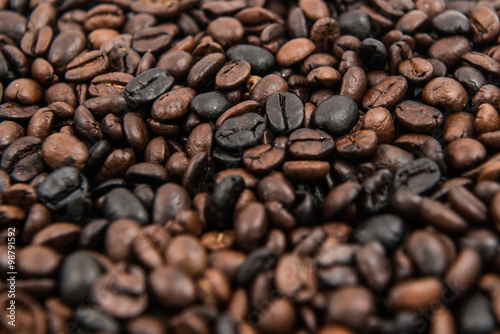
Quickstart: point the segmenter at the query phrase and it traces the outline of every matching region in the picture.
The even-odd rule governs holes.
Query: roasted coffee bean
[[[91,255],[83,251],[76,251],[67,256],[62,264],[60,273],[61,281],[59,288],[59,296],[64,302],[70,305],[78,305],[86,299],[90,297],[90,291],[93,284],[101,274],[102,270],[98,263],[94,259]]]
[[[149,216],[146,210],[142,204],[130,191],[125,188],[117,188],[112,190],[105,196],[104,209],[104,214],[106,218],[112,221],[117,219],[126,218],[134,220],[144,225],[149,220]]]
[[[304,114],[304,107],[302,101],[294,93],[279,93],[271,96],[267,101],[265,106],[267,118],[268,118],[270,128],[277,134],[289,133],[299,128],[303,124]]]
[[[395,110],[395,113],[397,120],[410,130],[415,132],[430,133],[434,129],[440,127],[443,123],[443,114],[437,109],[415,101],[408,100],[398,105]]]
[[[265,120],[257,114],[253,113],[247,113],[247,114],[229,119],[224,122],[215,133],[215,143],[225,149],[232,151],[242,150],[260,143],[264,135],[265,125]]]
[[[67,65],[79,54],[85,49],[86,45],[86,36],[80,31],[76,29],[71,30],[63,31],[58,35],[54,38],[48,51],[48,60],[55,68],[59,68]]]
[[[340,135],[345,134],[351,130],[359,119],[359,112],[356,103],[350,98],[343,96],[333,96],[320,103],[313,115],[313,121],[316,126],[332,135]],[[332,108],[338,111],[335,113],[331,113]]]
[[[258,102],[262,106],[264,106],[268,99],[273,95],[277,93],[284,93],[288,92],[289,88],[287,83],[282,77],[275,74],[269,74],[258,81],[252,89],[251,94],[252,99]]]
[[[460,303],[458,313],[457,315],[459,319],[457,325],[459,331],[465,333],[487,333],[496,327],[495,320],[491,308],[491,303],[487,296],[477,291],[471,294]]]
[[[446,35],[465,35],[469,32],[470,28],[469,22],[467,16],[460,12],[456,10],[447,10],[433,18],[432,23],[433,27],[439,32]]]
[[[111,95],[124,95],[125,88],[129,81],[134,78],[130,74],[117,72],[111,72],[97,76],[92,80],[88,90],[90,96],[95,97],[99,97]]]
[[[464,109],[467,103],[468,99],[467,93],[461,84],[456,80],[449,78],[435,78],[426,85],[422,93],[422,97],[426,103],[454,111],[460,111]]]
[[[356,37],[362,40],[371,36],[372,32],[372,24],[370,19],[366,13],[359,9],[353,9],[345,12],[340,15],[338,19],[339,26],[343,35],[351,35]]]
[[[297,254],[289,253],[281,256],[281,257],[276,266],[275,284],[278,290],[286,296],[296,301],[301,302],[309,300],[313,297],[317,290],[318,286],[316,275],[316,269],[313,262],[307,258],[302,258]]]
[[[329,155],[335,149],[333,138],[325,132],[320,130],[307,129],[299,129],[290,134],[289,139],[289,153],[294,157],[298,159],[320,159]]]
[[[234,47],[228,55],[229,60],[233,60],[240,59],[245,61],[250,64],[252,73],[259,75],[270,72],[275,65],[276,61],[272,53],[265,49],[257,46],[243,44],[238,46]]]
[[[382,244],[376,241],[371,241],[364,244],[359,250],[356,255],[356,260],[357,266],[367,282],[369,286],[378,291],[384,290],[391,278],[391,274],[392,274],[389,260],[387,257],[386,252]]]
[[[455,170],[466,170],[476,166],[484,160],[486,156],[486,152],[485,148],[479,141],[469,138],[462,138],[453,141],[447,146],[444,152],[446,161],[451,168]]]
[[[228,224],[232,218],[234,210],[234,206],[240,194],[243,190],[245,185],[242,177],[235,175],[233,176],[228,176],[218,183],[216,185],[210,203],[209,211],[210,219],[216,224],[224,226]]]
[[[329,298],[327,304],[327,317],[330,321],[342,324],[354,329],[358,329],[362,331],[365,326],[367,326],[367,318],[375,311],[375,302],[372,293],[367,289],[361,286],[343,287],[335,291]]]
[[[85,177],[79,173],[78,169],[71,167],[62,167],[49,174],[38,188],[37,191],[39,199],[60,218],[72,221],[82,222],[86,217],[87,212],[91,205],[89,198],[89,184]]]
[[[393,110],[396,105],[404,98],[408,88],[407,80],[401,76],[392,76],[382,81],[370,89],[363,97],[362,104],[365,109],[377,108],[378,107],[383,107],[389,110]]]
[[[399,217],[391,214],[383,214],[372,217],[358,225],[353,235],[355,240],[361,243],[364,243],[375,240],[380,242],[388,249],[395,249],[401,241],[404,235],[405,228],[403,220]]]
[[[396,309],[413,311],[421,308],[425,308],[430,306],[434,301],[439,300],[443,288],[443,285],[439,279],[430,277],[417,278],[419,279],[408,280],[398,283],[390,290],[387,299],[387,303],[391,309]]]
[[[222,54],[218,53],[213,53],[204,57],[197,62],[193,66],[190,70],[187,76],[187,82],[189,87],[195,88],[200,87],[204,87],[212,81],[216,74],[226,61],[226,57]]]
[[[437,184],[441,177],[441,173],[438,165],[433,160],[426,158],[421,158],[411,162],[407,165],[401,168],[395,173],[394,184],[395,189],[399,189],[408,190],[420,194],[431,191]]]
[[[85,82],[89,81],[98,75],[102,74],[107,71],[108,65],[108,57],[103,52],[99,51],[91,51],[83,54],[71,61],[67,66],[67,71],[65,74],[65,79],[71,82]]]
[[[189,105],[193,99],[196,95],[196,93],[193,89],[189,88],[179,88],[161,95],[153,104],[151,112],[151,116],[157,121],[162,122],[174,120],[186,115],[187,114]]]
[[[129,81],[125,87],[125,96],[131,108],[137,108],[138,106],[150,104],[163,94],[170,90],[174,83],[173,77],[164,69],[158,67],[147,70]]]
[[[266,248],[262,248],[254,251],[248,255],[243,264],[239,269],[237,279],[239,285],[245,286],[249,285],[259,273],[264,271],[270,269],[275,266],[278,256],[276,252],[270,249]]]
[[[223,114],[227,110],[231,107],[231,104],[227,98],[222,94],[218,92],[209,92],[200,94],[193,98],[190,105],[190,109],[196,112],[201,117],[213,119],[217,118]]]

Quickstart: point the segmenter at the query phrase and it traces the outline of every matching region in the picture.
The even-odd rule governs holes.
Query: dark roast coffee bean
[[[362,40],[371,36],[372,30],[371,20],[366,13],[359,9],[353,9],[355,10],[350,10],[343,13],[339,16],[338,20],[341,31],[343,35],[352,35]]]
[[[125,188],[117,188],[112,190],[105,196],[104,209],[104,214],[106,218],[112,221],[117,219],[126,218],[134,220],[141,224],[146,224],[149,220],[149,215],[141,202],[130,191]]]
[[[232,151],[243,150],[249,147],[254,146],[260,143],[264,135],[265,125],[265,120],[260,115],[253,113],[248,113],[243,115],[226,120],[216,132],[215,135],[215,140],[218,145],[225,149]]]
[[[327,99],[318,105],[317,109],[313,114],[313,121],[316,126],[332,135],[341,135],[345,134],[351,130],[357,122],[359,117],[359,112],[356,103],[350,98],[343,96],[332,96]],[[336,112],[332,114],[331,110],[336,110]]]
[[[386,64],[387,54],[386,48],[383,43],[375,39],[371,38],[368,38],[363,40],[358,49],[358,54],[362,60],[364,64],[370,68],[375,70],[384,68]]]
[[[374,240],[378,241],[384,245],[388,250],[394,249],[398,246],[402,239],[404,234],[405,226],[403,221],[400,217],[390,214],[381,214],[366,220],[357,226],[353,236],[357,242],[364,243]]]
[[[397,120],[410,130],[415,132],[428,133],[434,129],[441,126],[443,123],[443,114],[437,109],[421,103],[414,101],[407,100],[396,106],[395,113]]]
[[[250,253],[246,258],[244,263],[239,269],[237,279],[238,284],[242,286],[248,286],[254,279],[258,274],[274,267],[278,258],[278,254],[274,251],[270,249],[266,248],[261,248]]]
[[[420,158],[401,168],[396,173],[394,179],[394,185],[395,189],[402,189],[411,191],[420,194],[428,192],[432,190],[441,178],[441,173],[438,165],[433,160],[426,158]]]
[[[231,104],[227,98],[222,94],[218,92],[210,92],[204,93],[198,95],[193,98],[190,105],[190,109],[194,111],[199,115],[206,118],[213,119],[217,118],[230,108]]]
[[[272,70],[275,65],[275,59],[272,53],[265,49],[257,46],[244,44],[234,47],[228,55],[229,60],[242,59],[250,64],[252,73],[259,75],[263,74],[268,73]]]
[[[450,35],[465,35],[469,32],[470,28],[469,22],[467,16],[460,12],[456,10],[447,10],[433,18],[432,23],[433,27],[439,32],[443,34]]]
[[[218,226],[225,226],[232,220],[235,205],[238,198],[245,186],[243,178],[235,175],[233,176],[229,176],[225,178],[220,182],[216,184],[210,203],[209,212],[210,219]]]
[[[464,300],[460,304],[458,312],[459,319],[457,325],[458,328],[461,333],[488,333],[496,327],[496,323],[491,308],[491,304],[488,298],[480,292],[474,292]]]
[[[73,167],[62,167],[49,174],[43,182],[37,189],[37,191],[40,201],[43,203],[59,217],[62,219],[68,219],[69,221],[82,222],[86,217],[87,212],[91,205],[89,198],[89,184],[85,177],[79,173],[79,170]]]
[[[392,196],[393,186],[393,174],[388,170],[383,169],[376,172],[371,176],[365,179],[362,185],[362,193],[360,199],[361,206],[366,212],[371,213],[379,212],[388,205],[391,194]]]
[[[125,87],[125,96],[131,108],[136,108],[139,106],[152,103],[161,95],[170,90],[174,83],[173,77],[164,69],[158,67],[146,71],[137,76],[133,79],[129,81]]]
[[[88,254],[82,251],[78,251],[67,256],[62,264],[60,274],[61,281],[59,288],[59,295],[64,302],[70,305],[78,305],[90,296],[90,289],[101,273],[101,269],[98,263]]]
[[[302,126],[304,115],[304,107],[302,102],[299,97],[292,93],[279,93],[271,96],[267,101],[265,106],[270,128],[277,134],[289,133]]]

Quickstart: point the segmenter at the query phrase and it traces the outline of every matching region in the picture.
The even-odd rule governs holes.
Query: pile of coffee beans
[[[0,333],[59,334],[186,334],[500,334],[500,0],[0,0],[0,280]]]

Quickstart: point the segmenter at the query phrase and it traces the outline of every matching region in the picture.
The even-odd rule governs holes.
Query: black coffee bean
[[[265,49],[257,46],[251,45],[247,45],[244,44],[234,47],[228,55],[229,60],[241,59],[244,60],[250,64],[252,73],[259,75],[265,74],[270,72],[274,68],[275,64],[275,59],[272,53]]]
[[[171,89],[174,84],[174,79],[164,68],[156,67],[148,70],[140,74],[133,79],[129,81],[125,87],[125,96],[131,108],[136,108],[142,105],[152,104],[158,97]]]
[[[433,18],[432,23],[433,27],[439,32],[443,34],[450,35],[466,35],[470,30],[470,25],[467,16],[460,12],[456,10],[447,10]]]
[[[338,95],[334,95],[320,103],[314,112],[312,118],[314,124],[320,129],[325,131],[331,135],[343,135],[349,132],[356,124],[359,118],[359,111],[355,102],[351,99],[347,97]]]
[[[59,296],[67,304],[75,306],[85,301],[90,295],[90,290],[93,284],[101,274],[101,269],[98,263],[87,252],[78,251],[71,254],[65,258],[62,264],[60,274]]]
[[[208,92],[200,94],[193,98],[190,105],[190,109],[196,112],[200,116],[205,118],[214,119],[218,118],[221,115],[228,109],[231,107],[231,103],[229,101],[226,96],[221,93],[217,92]]]
[[[258,274],[266,270],[270,269],[274,267],[278,259],[278,254],[274,251],[270,249],[266,248],[262,248],[252,252],[246,257],[245,261],[240,268],[238,272],[237,279],[238,284],[242,286],[248,286],[254,279]]]
[[[360,199],[361,207],[368,213],[372,214],[380,211],[388,205],[391,194],[392,196],[393,186],[393,174],[389,170],[383,169],[376,172],[365,180],[362,185],[362,193]]]
[[[338,21],[341,31],[343,35],[351,35],[356,37],[362,40],[371,36],[372,28],[370,19],[364,11],[357,9],[353,10],[350,10],[343,13],[338,17]]]
[[[386,64],[387,58],[387,52],[386,48],[382,42],[378,40],[372,38],[368,38],[363,40],[358,49],[358,54],[362,60],[364,64],[373,70],[384,69]]]
[[[436,186],[441,177],[441,172],[437,163],[433,160],[426,158],[422,158],[415,160],[399,169],[394,176],[394,189],[403,189],[411,191],[417,194],[422,194],[430,191]]]
[[[381,214],[368,219],[360,223],[356,228],[353,235],[356,242],[364,243],[375,240],[383,244],[388,250],[395,249],[399,244],[404,236],[405,226],[404,221],[398,216],[390,214]]]
[[[459,308],[457,318],[458,316],[457,326],[460,333],[469,334],[483,334],[490,333],[496,326],[496,322],[491,309],[491,305],[489,299],[483,294],[475,291],[474,293],[461,302]]]
[[[83,222],[91,206],[88,180],[84,176],[80,174],[79,170],[73,167],[62,167],[49,174],[37,189],[38,196],[41,201],[62,220],[78,222]]]
[[[105,197],[104,207],[103,211],[106,218],[112,221],[123,218],[126,218],[134,220],[141,224],[147,224],[149,220],[149,215],[144,206],[134,194],[125,188],[115,188],[108,193]]]
[[[218,226],[227,226],[232,219],[234,211],[234,206],[245,186],[242,176],[232,175],[225,178],[216,185],[210,201],[209,214],[210,219]]]
[[[215,133],[215,142],[222,148],[231,151],[243,150],[261,143],[266,126],[265,120],[259,115],[255,113],[248,113],[241,116],[239,116],[226,120]]]
[[[267,101],[265,106],[270,128],[277,134],[286,134],[294,131],[302,126],[304,118],[304,106],[300,98],[296,95],[292,93],[278,93],[271,96]]]

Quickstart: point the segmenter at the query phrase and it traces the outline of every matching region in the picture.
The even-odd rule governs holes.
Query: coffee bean
[[[102,74],[107,71],[108,65],[108,59],[107,55],[100,51],[91,51],[85,53],[79,57],[72,60],[67,66],[67,71],[65,75],[65,79],[71,82],[85,82],[89,81],[98,75]]]
[[[22,78],[12,81],[5,89],[4,96],[8,99],[14,101],[24,104],[32,105],[38,103],[42,98],[43,93],[41,88],[39,84],[35,81],[31,79],[26,79]]]
[[[443,123],[443,114],[437,109],[421,103],[413,101],[405,101],[396,107],[395,112],[397,120],[410,130],[415,132],[430,133],[434,129],[440,127]]]
[[[334,149],[334,142],[332,137],[325,132],[320,130],[307,129],[299,129],[290,134],[289,139],[290,145],[288,149],[290,154],[297,159],[320,159],[329,155]]]
[[[117,72],[110,72],[97,76],[92,80],[88,90],[90,96],[95,97],[99,97],[111,95],[119,95],[123,96],[125,91],[126,84],[134,78],[130,74]]]
[[[237,280],[239,285],[245,286],[249,285],[259,273],[272,268],[276,263],[278,256],[276,252],[270,249],[266,248],[262,248],[254,251],[249,254],[246,258],[244,263],[240,268],[238,272]]]
[[[305,260],[296,254],[290,253],[282,255],[282,256],[277,264],[275,282],[277,289],[286,296],[296,301],[303,302],[311,299],[314,295],[318,287],[315,270],[314,263],[306,258]]]
[[[205,250],[199,241],[195,237],[187,235],[181,235],[172,239],[166,251],[166,260],[169,265],[182,269],[182,271],[193,276],[201,275],[206,268],[207,264],[207,256]]]
[[[406,310],[410,311],[428,307],[434,302],[440,298],[443,289],[443,285],[439,279],[430,277],[417,278],[419,279],[407,280],[396,284],[389,292],[387,299],[388,306],[393,309]]]
[[[118,264],[96,280],[92,288],[92,296],[100,307],[112,315],[122,318],[129,318],[136,317],[144,311],[148,303],[148,296],[146,293],[146,276],[143,269],[135,265]]]
[[[455,80],[450,78],[435,78],[426,85],[422,93],[422,97],[426,103],[454,111],[459,111],[464,109],[467,103],[468,97],[467,93],[461,84]]]
[[[83,169],[85,161],[88,159],[88,149],[78,138],[64,133],[57,133],[47,137],[41,148],[42,155],[44,160],[51,168],[56,169],[65,166],[75,167],[79,169]]]
[[[62,167],[49,174],[38,188],[37,191],[39,199],[51,210],[57,214],[61,219],[66,219],[79,222],[83,221],[90,206],[89,195],[89,184],[85,177],[81,175],[77,169],[73,167]]]
[[[162,266],[155,269],[149,276],[149,285],[154,294],[155,297],[161,304],[170,309],[182,309],[192,304],[196,301],[196,288],[192,279],[185,273],[181,270],[171,266]],[[174,294],[177,298],[171,298]]]
[[[367,289],[361,286],[353,286],[351,287],[343,287],[333,292],[328,299],[327,310],[327,315],[328,321],[336,322],[361,331],[368,325],[367,320],[370,315],[375,311],[375,302],[372,293]]]
[[[426,158],[420,158],[399,169],[398,170],[395,175],[394,184],[395,189],[400,189],[409,190],[418,194],[426,193],[432,190],[441,178],[441,173],[438,165],[433,160]]]
[[[443,34],[450,35],[465,35],[469,32],[470,28],[469,22],[467,16],[460,12],[456,10],[447,10],[433,18],[432,23],[433,27],[439,32]]]
[[[247,113],[247,114],[229,119],[224,122],[215,133],[215,142],[223,148],[232,151],[244,149],[260,143],[264,135],[265,126],[265,122],[263,118],[257,114],[253,113]]]
[[[98,263],[87,253],[83,251],[78,251],[72,253],[65,258],[61,266],[60,276],[61,278],[61,283],[59,287],[59,295],[64,302],[70,305],[78,305],[90,296],[90,291],[91,287],[101,274],[101,269]],[[80,275],[75,275],[77,273]]]
[[[242,44],[234,47],[228,55],[229,60],[233,60],[240,59],[245,61],[250,64],[252,73],[259,75],[269,72],[275,65],[275,60],[273,55],[267,50],[258,46]]]
[[[345,134],[351,130],[358,120],[359,116],[358,108],[354,101],[347,97],[343,96],[332,96],[321,103],[313,114],[313,121],[316,126],[332,135],[340,135]],[[334,114],[329,111],[334,108],[338,111]]]
[[[148,213],[142,204],[130,191],[125,188],[117,188],[112,190],[105,196],[104,209],[104,215],[111,221],[124,218],[132,219],[142,224],[146,224],[149,219]]]
[[[202,117],[213,119],[217,118],[223,114],[227,110],[231,107],[229,100],[222,94],[218,92],[209,92],[200,94],[193,98],[190,105],[190,109],[194,111]]]
[[[265,208],[261,203],[255,202],[251,202],[235,214],[234,222],[235,236],[236,243],[243,249],[249,250],[253,249],[266,232],[267,228],[268,220]]]
[[[304,107],[302,102],[295,94],[289,93],[279,93],[271,96],[267,101],[265,106],[270,128],[277,134],[288,133],[292,132],[302,126],[304,115]]]
[[[366,109],[381,107],[391,110],[404,98],[408,88],[407,80],[401,76],[391,76],[372,87],[364,96],[362,102],[363,107]]]
[[[391,278],[391,268],[389,260],[387,257],[386,252],[382,244],[376,241],[372,241],[363,245],[356,254],[356,260],[357,266],[362,275],[363,275],[369,286],[378,291],[384,290]]]
[[[486,151],[483,145],[478,141],[473,139],[467,138],[462,138],[453,141],[447,146],[444,152],[446,161],[448,165],[453,169],[458,170],[464,170],[469,169],[477,165],[483,161],[486,155]]]
[[[495,319],[492,313],[489,299],[486,296],[479,292],[474,292],[460,303],[458,314],[459,318],[457,325],[459,331],[463,333],[489,333],[495,326]]]
[[[288,92],[289,88],[287,83],[282,77],[275,74],[269,74],[258,81],[253,88],[251,94],[252,99],[258,102],[262,107],[272,95],[279,93],[284,93]]]
[[[153,68],[142,73],[127,83],[125,87],[125,96],[129,105],[133,108],[146,104],[150,104],[160,96],[170,90],[174,83],[173,77],[164,69],[157,67],[158,68]]]
[[[359,9],[352,9],[354,10],[349,10],[341,14],[338,19],[339,24],[341,31],[343,35],[351,35],[356,37],[362,40],[371,36],[372,30],[372,25],[370,19],[366,13]]]
[[[243,190],[245,185],[243,178],[237,175],[231,175],[216,184],[210,203],[209,211],[211,219],[214,223],[224,226],[228,225],[233,217],[234,207],[239,196]]]
[[[79,54],[83,51],[86,45],[86,37],[81,31],[77,30],[66,30],[68,31],[63,31],[58,35],[54,39],[48,51],[48,60],[55,68],[59,68],[64,66],[68,64]]]

